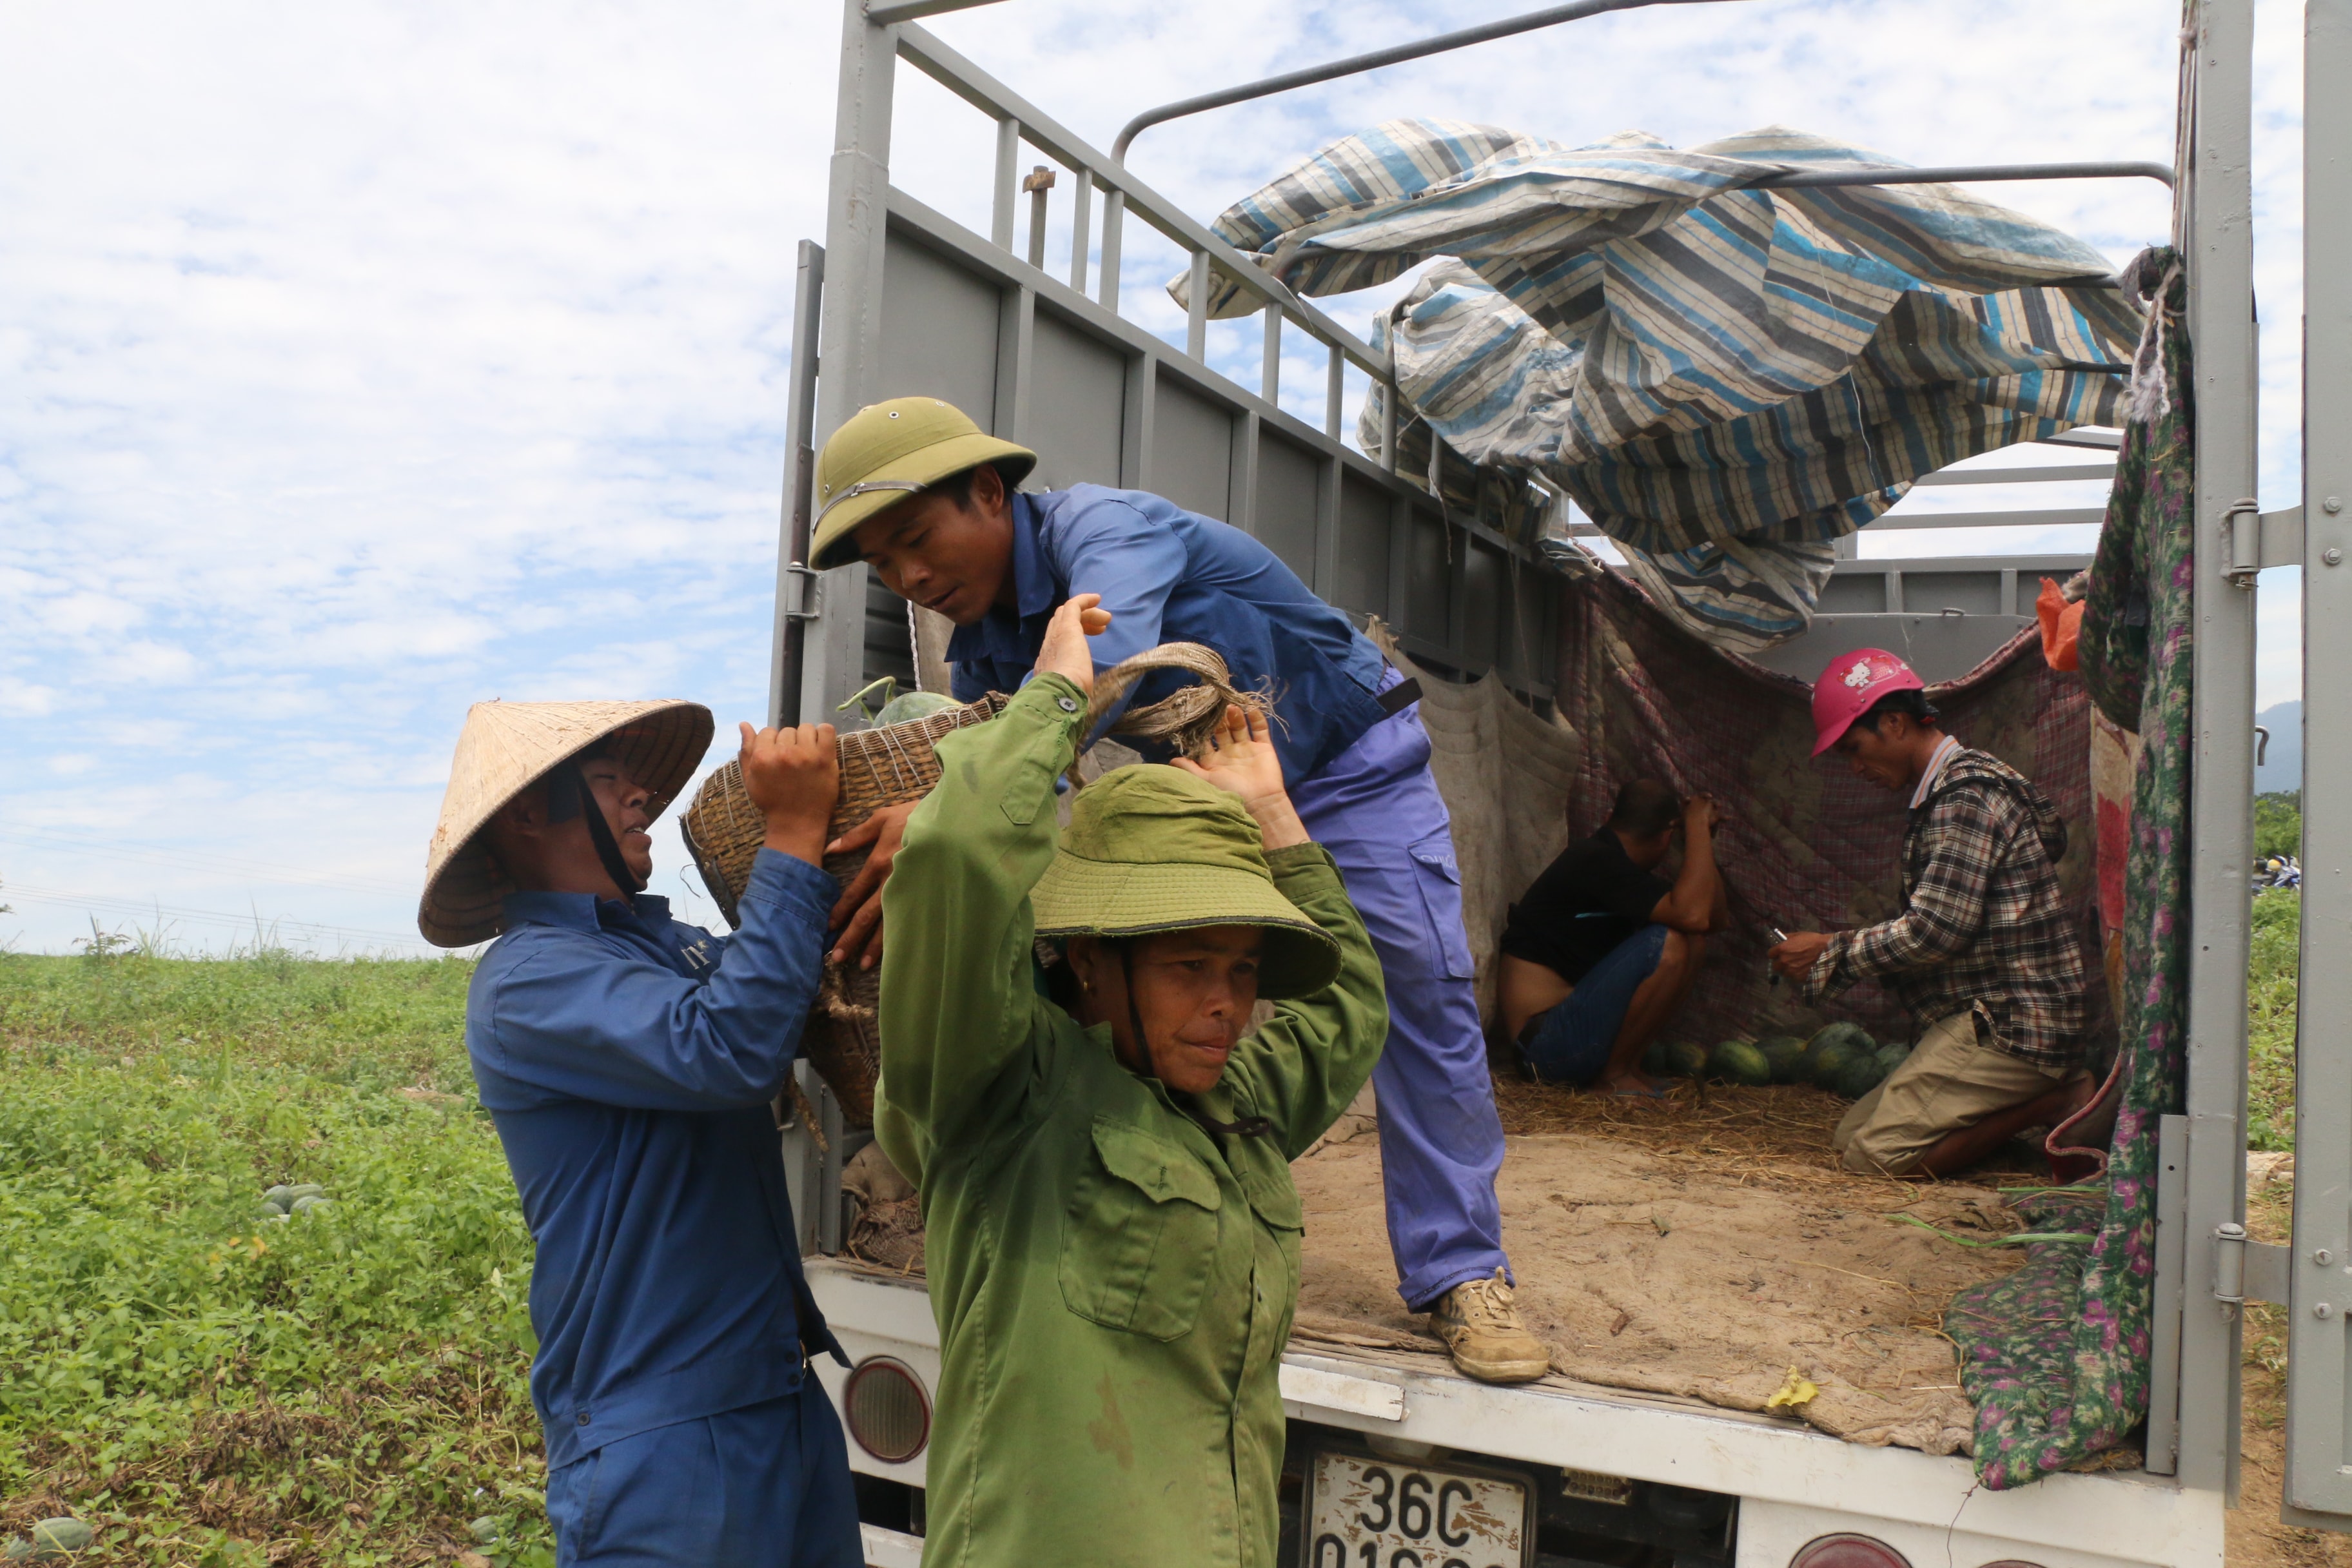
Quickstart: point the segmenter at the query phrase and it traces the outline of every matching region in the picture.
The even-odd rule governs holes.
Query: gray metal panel
[[[865,402],[910,395],[937,395],[961,409],[984,429],[995,431],[999,321],[1002,291],[995,285],[900,232],[892,231],[885,246],[884,289],[891,308],[882,316],[880,359],[870,374],[874,392]]]
[[[1404,629],[1431,644],[1446,645],[1451,643],[1448,543],[1444,528],[1435,515],[1414,506],[1410,512],[1407,596],[1402,618]]]
[[[2035,624],[2030,616],[1897,614],[1839,614],[1817,616],[1806,633],[1775,647],[1748,656],[1753,661],[1811,683],[1833,658],[1859,648],[1882,647],[1901,656],[1929,683],[1956,680],[1994,653],[2019,632]]]
[[[2352,237],[2352,99],[2342,87],[2352,68],[2352,0],[2312,0],[2306,10],[2304,426],[2304,861],[2310,869],[2304,886],[2296,1051],[2295,1184],[2284,1494],[2289,1522],[2345,1530],[2352,1511],[2352,1363],[2347,1338],[2352,1303],[2352,966],[2345,963],[2345,936],[2352,923],[2352,690],[2340,673],[2352,662],[2352,569],[2323,564],[2326,550],[2352,551],[2352,294],[2340,273],[2343,247]]]
[[[1921,572],[1906,570],[1902,574],[1904,610],[1911,612],[1939,614],[1955,608],[1967,615],[1998,615],[2003,612],[2001,573],[1996,569],[1967,572]]]
[[[1468,611],[1458,631],[1463,652],[1475,667],[1496,663],[1502,650],[1502,622],[1507,606],[1502,553],[1483,543],[1471,542],[1465,560],[1464,584]]]
[[[1849,575],[1840,570],[1824,586],[1815,606],[1818,615],[1885,613],[1888,609],[1888,578],[1885,572],[1864,573]]]
[[[2157,1201],[2157,1289],[2153,1310],[2149,1409],[2144,1462],[2152,1474],[2176,1475],[2179,1462],[2178,1406],[2181,1318],[2186,1248],[2184,1233],[2188,1125],[2186,1116],[2172,1115],[2160,1117]]]
[[[1340,605],[1365,614],[1390,617],[1389,585],[1391,529],[1389,496],[1377,485],[1353,474],[1342,474],[1340,489],[1334,597]]]
[[[1324,465],[1313,453],[1261,427],[1259,436],[1257,489],[1252,532],[1305,580],[1313,583],[1315,531]]]
[[[1162,368],[1156,391],[1154,447],[1147,460],[1147,488],[1190,510],[1222,521],[1229,518],[1234,416],[1231,411],[1193,389]]]
[[[1040,463],[1030,488],[1060,489],[1083,480],[1117,487],[1119,481],[1129,358],[1122,350],[1081,329],[1048,308],[1035,310],[1032,341],[1034,362],[1029,388],[1029,416],[1022,439],[1040,453]]]
[[[2236,1309],[2212,1299],[2217,1227],[2243,1221],[2248,868],[2252,839],[2254,594],[2225,576],[2232,504],[2255,493],[2256,350],[2252,265],[2252,0],[2202,0],[2193,56],[2197,110],[2189,202],[2189,321],[2198,376],[2194,678],[2188,1094],[2187,1258],[2179,1409],[2181,1484],[2236,1498],[2241,1413],[2241,1321]]]

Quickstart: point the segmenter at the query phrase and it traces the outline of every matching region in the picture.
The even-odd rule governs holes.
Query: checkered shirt
[[[1801,987],[1804,1001],[1816,1003],[1865,979],[1883,981],[1906,1006],[1921,1029],[1957,1014],[1976,1012],[1984,1043],[2049,1071],[2067,1073],[2084,1062],[2086,969],[2081,942],[2061,893],[2056,864],[2068,842],[2063,822],[2036,785],[1988,753],[1965,748],[1950,755],[1927,802],[1908,813],[1903,852],[1905,910],[1892,920],[1862,930],[1834,933]]]

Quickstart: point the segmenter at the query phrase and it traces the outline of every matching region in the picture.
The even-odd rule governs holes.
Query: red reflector
[[[859,1363],[849,1373],[844,1391],[844,1420],[851,1436],[870,1456],[888,1463],[905,1463],[919,1455],[928,1443],[930,1417],[929,1400],[919,1377],[908,1364],[888,1356],[873,1356]]]
[[[1870,1537],[1853,1533],[1837,1533],[1816,1538],[1799,1550],[1791,1561],[1790,1568],[1912,1568],[1907,1559],[1892,1546]]]

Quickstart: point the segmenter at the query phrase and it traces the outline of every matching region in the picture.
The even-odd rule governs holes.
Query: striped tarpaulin
[[[1433,489],[1500,530],[1565,550],[1564,510],[1529,494],[1529,476],[1566,494],[1622,547],[1645,591],[1718,645],[1750,652],[1803,630],[1831,565],[1832,542],[1878,517],[1920,474],[2008,444],[2118,419],[2122,375],[2140,324],[2103,257],[2069,235],[1947,185],[1756,189],[1752,182],[1783,167],[1899,167],[1885,156],[1776,126],[1685,152],[1634,132],[1581,149],[1461,121],[1396,120],[1334,144],[1225,212],[1216,231],[1306,296],[1360,289],[1444,256],[1373,329],[1395,359],[1402,398],[1399,470],[1427,482],[1432,431],[1447,453]],[[1233,280],[1213,273],[1212,314],[1246,315],[1255,304]],[[1364,410],[1359,439],[1376,451],[1383,416],[1377,389]]]

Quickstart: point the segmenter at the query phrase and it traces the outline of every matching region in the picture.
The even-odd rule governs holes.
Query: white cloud
[[[670,693],[709,701],[724,725],[764,702],[795,240],[823,236],[841,9],[828,0],[669,7],[565,3],[182,6],[131,0],[112,5],[16,5],[0,69],[0,816],[288,865],[356,868],[388,886],[413,886],[464,707],[479,698]],[[1152,130],[1137,145],[1137,172],[1203,218],[1329,138],[1396,113],[1456,115],[1583,141],[1636,124],[1684,143],[1780,120],[1923,161],[2168,155],[2177,0],[1741,2],[1627,12]],[[1141,106],[1507,11],[1506,5],[1012,0],[933,24],[940,35],[1099,145]],[[2296,23],[2286,0],[2263,0],[2263,256],[2266,492],[2293,488]],[[0,873],[14,883],[395,932],[408,926],[408,896],[38,852],[0,837]],[[984,232],[991,135],[970,108],[910,78],[900,91],[895,171],[914,194]],[[2021,188],[2011,198],[2121,258],[2165,228],[2156,188],[2075,184]],[[1177,258],[1130,225],[1124,301],[1137,321],[1173,336],[1182,323],[1158,287]],[[1,896],[0,940],[57,947],[82,930],[74,909]],[[1220,331],[1223,355],[1255,378],[1255,342],[1245,326]],[[1286,372],[1302,409],[1319,399],[1319,362]],[[675,888],[676,838],[663,832],[661,884]],[[1370,300],[1330,302],[1359,331]]]

